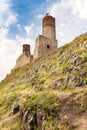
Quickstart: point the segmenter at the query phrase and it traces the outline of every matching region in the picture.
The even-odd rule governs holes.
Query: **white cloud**
[[[1,27],[0,30],[0,40],[4,39],[7,35],[8,31],[8,29],[3,27]]]
[[[38,19],[42,19],[44,17],[43,14],[39,14],[37,17]]]
[[[7,74],[9,73],[12,68],[14,68],[14,67],[16,63],[16,61],[19,55],[21,55],[22,51],[22,45],[26,43],[31,45],[31,51],[32,49],[31,53],[33,52],[34,46],[34,42],[33,40],[28,38],[24,38],[20,36],[17,35],[15,40],[12,40],[4,37],[4,38],[0,40],[0,80],[4,78],[6,75]]]
[[[0,40],[0,47],[1,45],[0,50],[0,79],[4,78],[6,74],[10,72],[10,71],[13,67],[15,63],[15,61],[17,57],[17,56],[20,52],[19,49],[20,51],[20,46],[21,45],[17,44],[17,41],[9,39],[8,39],[4,37],[4,39]]]
[[[0,0],[0,80],[5,76],[8,71],[9,73],[9,71],[11,68],[13,64],[13,59],[14,59],[16,55],[13,54],[13,50],[16,50],[17,48],[15,43],[16,43],[15,41],[7,38],[8,33],[10,25],[16,22],[17,21],[17,17],[16,19],[17,15],[11,10],[10,6],[11,8],[11,5],[10,0]]]
[[[58,16],[62,14],[63,12],[65,14],[71,12],[74,14],[79,16],[81,20],[82,19],[86,19],[87,21],[87,0],[67,0],[69,1],[65,0],[61,0],[60,2],[54,3],[51,7],[50,6],[48,10],[50,10],[50,13],[55,16]]]
[[[73,13],[78,14],[80,18],[85,19],[87,20],[87,0],[76,0],[73,4]]]
[[[87,27],[87,0],[62,0],[59,2],[57,2],[52,5],[48,8],[48,12],[55,17],[56,17],[57,33],[57,37],[59,41],[59,44],[58,42],[59,46],[60,46],[73,40],[74,38],[82,33],[87,31],[86,25]]]
[[[22,25],[21,24],[17,24],[18,30],[22,30]]]
[[[20,30],[24,29],[26,32],[27,36],[24,38],[20,36],[17,35],[15,39],[13,40],[7,37],[9,32],[9,29],[11,25],[16,23],[17,21],[17,14],[14,13],[11,9],[11,4],[10,0],[0,0],[0,80],[2,80],[6,75],[7,74],[9,73],[11,69],[15,66],[16,60],[18,57],[22,52],[22,44],[27,43],[31,45],[32,45],[32,49],[33,51],[33,47],[34,41],[32,39],[28,38],[28,37],[33,30],[34,26],[33,22],[31,25],[31,26],[22,27],[20,24],[17,24],[18,29]]]
[[[16,22],[17,22],[17,14],[14,13],[11,9],[11,4],[10,0],[0,0],[0,26],[8,27],[12,24]]]
[[[34,41],[32,39],[24,38],[21,37],[17,35],[15,40],[12,40],[4,37],[4,39],[0,40],[0,80],[3,79],[6,75],[7,74],[9,73],[11,69],[13,69],[16,63],[16,61],[19,55],[21,55],[22,51],[22,45],[26,43],[32,45],[31,51],[32,49],[33,51],[34,45]]]
[[[21,47],[23,44],[29,44],[31,48],[30,47],[31,50],[32,55],[33,53],[35,41],[32,39],[27,37],[25,38],[18,35],[16,36],[16,40],[19,44],[20,42]]]
[[[32,22],[30,26],[25,26],[24,28],[27,33],[27,36],[31,36],[33,33],[33,31],[35,26],[34,22],[33,24]]]
[[[12,24],[17,22],[17,15],[13,13],[11,14],[9,14],[7,19],[4,25],[7,27],[8,27]]]
[[[8,30],[8,28],[1,28],[0,31],[1,32],[0,39],[0,80],[4,78],[6,75],[7,74],[9,73],[12,68],[14,68],[16,61],[18,57],[22,52],[22,45],[26,43],[26,44],[30,44],[31,46],[31,51],[32,49],[31,53],[33,53],[34,45],[34,40],[30,39],[31,38],[25,37],[25,38],[18,35],[17,35],[15,40],[14,40],[7,38]],[[27,36],[28,35],[29,37],[29,31],[28,33],[26,29]],[[34,25],[33,24],[29,27],[32,28]],[[31,33],[31,28],[30,31]]]

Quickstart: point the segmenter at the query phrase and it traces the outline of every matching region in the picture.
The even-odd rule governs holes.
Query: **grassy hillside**
[[[6,77],[0,84],[0,129],[3,130],[49,130],[74,130],[72,129],[79,130],[87,130],[87,76],[87,33],[84,34],[78,37],[73,41],[54,51],[49,53],[38,59],[33,61],[33,62],[15,70],[8,75]],[[18,113],[13,114],[14,107],[15,105],[19,105],[19,111],[16,112]]]

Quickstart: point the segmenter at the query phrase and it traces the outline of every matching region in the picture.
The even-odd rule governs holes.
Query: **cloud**
[[[58,42],[59,46],[60,46],[73,40],[74,38],[82,33],[86,32],[87,30],[86,25],[87,27],[87,10],[86,6],[87,4],[87,0],[69,0],[71,1],[64,0],[59,1],[61,2],[57,2],[52,5],[48,8],[48,12],[55,17],[56,17],[56,23],[57,27],[56,28],[57,32],[56,30],[57,34],[57,39],[60,41]]]
[[[66,0],[62,0],[59,2],[55,3],[51,6],[50,6],[48,10],[50,10],[50,13],[53,15],[58,16],[62,14],[60,13],[64,13],[65,14],[70,12],[74,14],[74,15],[78,15],[80,19],[86,19],[87,21],[87,0],[72,0],[68,1]]]
[[[7,27],[8,27],[12,24],[16,23],[17,21],[17,15],[12,13],[13,14],[9,14],[7,19],[4,25]]]
[[[21,24],[16,24],[17,20],[18,14],[15,13],[11,8],[12,4],[11,6],[11,1],[9,0],[0,0],[0,80],[2,80],[6,75],[7,74],[9,73],[12,68],[14,68],[16,61],[16,60],[18,57],[22,52],[22,44],[27,43],[33,46],[32,47],[31,49],[33,50],[34,45],[34,41],[30,38],[31,32],[33,32],[34,27],[34,23],[33,23],[29,26],[25,26],[24,28]],[[22,31],[25,30],[26,32],[26,37],[23,37],[17,34],[16,35],[14,39],[8,38],[9,30],[11,25],[13,25],[13,23],[14,25],[15,23],[18,29]]]
[[[7,28],[8,27],[12,24],[15,24],[13,23],[17,22],[17,14],[14,13],[11,9],[11,1],[9,0],[0,0],[0,27],[2,27],[2,26]]]
[[[24,28],[27,33],[27,36],[32,36],[33,35],[33,31],[35,26],[34,22],[33,24],[32,22],[30,26],[25,26]]]
[[[17,41],[9,39],[8,39],[4,37],[4,39],[0,40],[0,47],[1,45],[0,50],[0,79],[4,78],[7,72],[8,74],[13,67],[15,63],[14,60],[16,60],[17,56],[20,52],[19,53],[20,47],[21,46],[17,45]]]
[[[29,44],[31,48],[30,47],[31,50],[32,55],[33,54],[33,50],[34,50],[35,43],[34,39],[28,37],[24,37],[26,38],[19,36],[21,35],[16,35],[16,42],[19,43],[20,43],[20,47],[21,48],[22,45],[25,44]],[[19,49],[19,50],[20,50],[20,49]]]
[[[42,19],[44,17],[43,14],[39,14],[37,17],[38,19]]]
[[[14,67],[16,63],[16,59],[17,61],[18,56],[20,56],[22,52],[22,45],[25,43],[32,45],[31,48],[32,51],[31,52],[33,51],[34,47],[34,41],[32,39],[28,38],[24,38],[20,36],[19,37],[17,34],[16,39],[12,40],[12,39],[5,38],[5,37],[1,40],[0,41],[0,80],[4,78],[6,75],[7,74],[9,73],[12,68],[14,68]]]
[[[73,12],[74,14],[78,14],[81,19],[83,19],[87,20],[87,0],[75,0],[77,1],[73,2]]]

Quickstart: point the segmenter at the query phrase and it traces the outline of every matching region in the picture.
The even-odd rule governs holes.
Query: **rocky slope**
[[[84,34],[76,38],[75,40],[68,44],[56,50],[45,55],[37,60],[34,60],[33,62],[15,70],[8,75],[6,77],[0,84],[0,130],[87,130],[87,33]]]

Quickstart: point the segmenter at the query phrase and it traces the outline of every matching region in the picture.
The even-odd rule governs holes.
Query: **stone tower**
[[[40,35],[37,37],[34,51],[34,59],[38,58],[52,50],[55,50],[57,47],[56,33],[55,18],[49,15],[48,15],[44,17],[42,21],[42,35]]]
[[[43,18],[42,25],[42,35],[48,38],[56,39],[56,35],[55,26],[55,18],[51,16],[46,16]]]
[[[14,69],[16,69],[16,68],[24,66],[26,64],[30,63],[33,59],[33,57],[30,52],[30,45],[26,44],[24,44],[23,47],[23,51],[21,55],[20,55],[16,61],[16,64]]]

